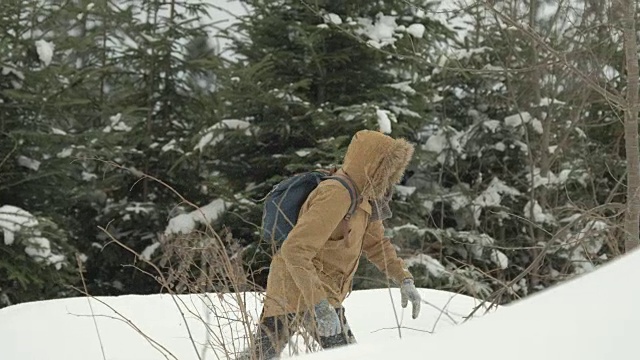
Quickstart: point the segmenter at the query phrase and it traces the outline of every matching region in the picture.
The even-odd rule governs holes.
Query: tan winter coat
[[[349,191],[336,180],[324,180],[310,195],[302,207],[298,221],[279,251],[272,260],[267,285],[263,316],[273,316],[288,313],[299,313],[310,309],[325,297],[335,306],[339,306],[350,292],[353,278],[362,253],[391,279],[399,283],[404,279],[412,277],[399,257],[389,239],[385,237],[382,221],[369,221],[372,209],[369,199],[382,197],[387,189],[399,182],[413,154],[413,146],[403,139],[395,139],[376,131],[365,131],[356,132],[349,146],[340,172],[346,173],[354,182],[363,200],[348,224],[348,235],[343,237],[344,227],[343,219],[350,205]]]

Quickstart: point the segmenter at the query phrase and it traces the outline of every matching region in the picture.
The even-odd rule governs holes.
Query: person
[[[270,359],[278,357],[297,329],[305,328],[323,349],[355,343],[355,338],[346,320],[343,302],[351,290],[352,282],[362,254],[389,278],[400,285],[402,308],[412,301],[412,318],[417,318],[420,308],[421,298],[413,283],[413,277],[397,254],[389,238],[384,236],[383,221],[391,216],[389,203],[394,185],[400,182],[414,152],[413,146],[405,139],[395,139],[378,131],[360,130],[352,137],[341,167],[337,171],[338,175],[349,177],[357,189],[361,200],[356,211],[346,222],[343,218],[351,205],[350,192],[336,180],[329,179],[321,182],[311,193],[301,208],[298,220],[279,250],[274,256],[271,263],[261,317],[251,347],[237,359]]]

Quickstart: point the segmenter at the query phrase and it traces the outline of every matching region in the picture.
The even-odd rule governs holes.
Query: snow
[[[423,147],[424,150],[438,154],[437,161],[442,164],[452,165],[454,160],[452,156],[450,156],[446,150],[452,150],[459,154],[463,154],[464,133],[449,127],[445,129],[439,129],[437,133],[429,137]]]
[[[398,194],[401,198],[405,198],[410,197],[417,189],[416,187],[412,186],[395,185],[394,187]]]
[[[483,122],[483,126],[490,130],[494,134],[499,127],[501,123],[497,120],[486,120]]]
[[[518,146],[523,153],[527,154],[528,152],[528,145],[523,142],[519,140],[514,140],[513,142],[513,146],[512,144],[511,147]]]
[[[9,64],[5,62],[4,66],[1,67],[1,75],[6,76],[11,74],[15,76],[9,76],[8,78],[10,81],[13,88],[18,89],[22,88],[22,82],[25,78],[24,73],[16,69],[13,65],[9,65]],[[0,99],[0,103],[3,103],[5,101],[2,99]]]
[[[495,250],[491,252],[490,256],[492,261],[496,264],[503,270],[507,268],[509,264],[509,260],[507,256],[503,253],[500,251]]]
[[[129,202],[125,208],[125,211],[130,212],[132,212],[136,214],[148,214],[154,211],[155,207],[153,204],[146,203],[140,202]]]
[[[36,171],[39,169],[41,162],[22,155],[19,155],[17,159],[18,165],[25,167],[32,170]]]
[[[325,23],[330,23],[336,25],[340,25],[342,24],[342,20],[339,15],[338,15],[334,13],[329,13],[323,16]]]
[[[23,227],[34,227],[38,225],[37,219],[30,213],[18,207],[10,205],[5,205],[0,208],[0,228],[2,228],[4,235],[4,241],[5,245],[12,245],[15,240],[15,233],[21,231]]]
[[[602,70],[602,74],[603,74],[606,80],[611,81],[615,79],[619,78],[620,74],[616,69],[609,65],[605,65]]]
[[[394,44],[396,40],[394,34],[398,27],[396,23],[396,17],[385,15],[379,12],[376,16],[375,21],[368,18],[357,18],[357,23],[362,26],[356,32],[356,34],[365,36],[370,39],[366,43],[373,47],[379,49],[385,46]]]
[[[68,157],[72,155],[73,149],[72,147],[67,147],[56,154],[56,157],[60,158],[64,158]]]
[[[213,133],[208,131],[205,135],[201,137],[198,143],[194,148],[194,150],[198,150],[202,151],[205,146],[212,143],[213,137]],[[220,135],[216,142],[218,142],[221,140]]]
[[[537,223],[543,223],[554,224],[555,220],[552,214],[545,213],[539,203],[536,201],[533,202],[533,208],[530,200],[526,204],[523,210],[525,217],[534,221]]]
[[[429,358],[444,360],[454,359],[511,360],[516,353],[519,360],[564,359],[597,360],[612,358],[624,360],[637,358],[636,334],[640,333],[640,312],[636,311],[640,292],[640,251],[636,250],[607,263],[596,270],[487,313],[481,307],[470,321],[463,320],[481,301],[469,297],[436,290],[419,289],[424,301],[431,306],[424,306],[418,319],[412,320],[408,311],[399,306],[400,295],[396,288],[355,291],[345,300],[346,314],[359,343],[350,346],[301,355],[301,359],[318,360],[367,359],[376,360],[416,358],[416,354],[427,353]],[[249,321],[253,323],[260,311],[261,293],[240,293],[235,298],[233,294],[153,295],[133,295],[110,297],[60,299],[19,304],[0,309],[0,346],[3,350],[3,357],[14,360],[33,359],[66,360],[103,360],[102,348],[107,359],[203,359],[227,358],[221,349],[222,340],[226,341],[228,351],[234,353],[244,348],[244,327],[240,322],[239,300],[245,303]],[[393,310],[397,311],[402,338],[398,334],[397,322]],[[291,358],[287,347],[281,358]]]
[[[492,49],[483,46],[478,48],[460,49],[448,49],[449,56],[448,54],[449,59],[461,60],[468,59],[477,54],[482,54],[487,52],[487,51]]]
[[[8,246],[13,244],[15,240],[15,236],[14,233],[4,228],[3,229],[4,244]]]
[[[532,116],[526,110],[517,114],[508,116],[504,119],[504,123],[506,126],[515,127],[519,126],[523,124],[531,123],[533,130],[539,134],[543,134],[542,122]]]
[[[171,150],[175,150],[177,151],[176,145],[177,143],[175,139],[171,139],[168,143],[162,146],[161,151],[163,152],[167,152]]]
[[[95,174],[84,171],[82,171],[81,176],[84,181],[90,181],[98,178],[99,177]]]
[[[15,75],[18,79],[23,80],[24,80],[25,77],[23,72],[16,69],[15,67],[6,65],[1,68],[1,74],[4,76],[11,74]]]
[[[546,97],[542,97],[540,100],[539,106],[551,106],[552,104],[557,105],[565,105],[566,103],[562,101],[555,99]]]
[[[391,133],[392,129],[391,128],[391,121],[389,117],[390,114],[389,111],[378,109],[377,108],[376,113],[379,127],[380,131],[387,134]]]
[[[469,247],[470,253],[475,259],[482,261],[484,257],[485,248],[491,251],[490,257],[493,263],[497,265],[502,269],[505,269],[508,265],[509,261],[505,254],[498,250],[490,248],[496,243],[496,240],[490,236],[484,233],[478,233],[474,231],[459,231],[457,234],[461,240],[473,244]]]
[[[531,124],[535,132],[539,133],[537,134],[542,134],[543,132],[543,127],[541,121],[537,119],[533,119],[531,122]]]
[[[480,217],[482,209],[486,207],[491,207],[500,206],[502,199],[502,197],[506,195],[514,197],[522,194],[516,189],[505,184],[503,181],[496,177],[494,177],[487,188],[477,197],[473,201],[475,224],[480,226]]]
[[[523,123],[528,123],[532,118],[532,116],[527,112],[523,112],[509,116],[507,116],[504,120],[506,126],[515,127],[519,126]]]
[[[165,235],[176,234],[187,234],[195,230],[198,223],[203,224],[209,224],[217,219],[225,210],[225,208],[230,204],[221,199],[216,199],[206,205],[186,214],[181,214],[170,219],[167,227],[164,232]]]
[[[144,249],[140,255],[142,259],[149,261],[155,252],[159,247],[161,244],[158,242],[154,242],[154,243],[148,246]]]
[[[391,228],[392,233],[403,230],[407,229],[411,231],[416,232],[419,236],[423,236],[427,231],[426,229],[421,229],[417,227],[417,226],[413,224],[407,223],[407,224],[399,226],[394,226],[396,227]]]
[[[443,196],[443,199],[448,200],[451,205],[453,210],[458,210],[467,206],[471,203],[471,202],[466,194],[466,193],[457,192],[453,192]]]
[[[494,144],[493,148],[499,151],[504,152],[506,150],[506,146],[503,142],[499,142],[495,144]]]
[[[411,35],[416,38],[422,38],[426,30],[424,25],[423,24],[415,23],[416,24],[412,24],[407,27],[406,31]]]
[[[25,251],[29,256],[34,257],[39,257],[44,258],[48,257],[51,253],[51,249],[49,240],[45,238],[41,237],[33,237],[27,246],[26,245]]]
[[[0,228],[2,229],[4,237],[4,244],[8,246],[12,245],[15,241],[15,233],[21,232],[27,228],[33,228],[32,235],[24,239],[25,249],[25,253],[38,261],[44,261],[48,264],[53,264],[59,271],[65,259],[63,255],[53,253],[51,249],[51,244],[49,239],[41,236],[40,231],[34,228],[40,224],[35,216],[21,208],[10,205],[5,205],[0,208]]]
[[[288,91],[286,91],[279,89],[272,89],[272,90],[268,92],[273,95],[278,99],[281,99],[286,101],[290,103],[296,103],[300,104],[309,105],[309,102],[305,101],[299,97],[293,94]],[[233,120],[236,121],[240,121],[238,120]]]
[[[214,132],[219,132],[224,129],[235,130],[245,130],[244,134],[248,136],[251,135],[250,128],[249,130],[251,124],[247,121],[235,119],[224,119],[207,129],[194,148],[194,152],[196,150],[202,151],[205,147],[210,145],[214,145],[218,143],[224,139],[224,134],[219,134],[214,139]]]
[[[397,83],[388,85],[393,88],[397,89],[410,95],[412,95],[416,94],[416,91],[410,85],[411,81],[405,81]]]
[[[31,237],[26,241],[27,245],[25,248],[25,253],[40,262],[43,261],[49,264],[53,264],[57,270],[61,269],[63,264],[66,259],[64,255],[58,254],[54,254],[51,249],[51,245],[50,241],[46,238],[39,236]]]
[[[437,277],[441,277],[448,274],[448,272],[445,268],[439,261],[428,255],[424,254],[419,254],[405,260],[406,267],[410,267],[416,265],[424,265],[426,269],[428,274]]]
[[[433,336],[416,337],[402,340],[389,340],[366,344],[366,346],[351,346],[304,356],[304,360],[340,360],[363,359],[377,360],[396,359],[415,359],[417,354],[425,354],[425,358],[443,360],[471,359],[480,360],[509,360],[515,357],[519,360],[564,359],[595,360],[609,359],[628,360],[637,358],[637,335],[640,331],[640,313],[637,309],[637,302],[640,297],[640,275],[637,270],[640,265],[640,252],[636,250],[602,266],[595,271],[578,277],[509,305],[485,316],[455,327],[450,327]]]
[[[392,111],[397,115],[403,115],[418,118],[422,117],[421,116],[420,114],[414,111],[404,108],[392,105],[390,105],[389,108]]]
[[[534,167],[533,175],[532,177],[530,171],[527,175],[528,180],[532,182],[533,189],[542,186],[559,186],[564,184],[570,179],[570,175],[574,175],[573,178],[585,186],[584,177],[584,173],[582,176],[576,177],[576,175],[582,172],[578,170],[566,169],[561,170],[560,174],[556,175],[552,171],[548,171],[546,177],[541,176],[541,168]]]
[[[169,294],[87,298],[82,297],[25,303],[0,309],[0,346],[4,358],[15,360],[39,359],[58,360],[103,360],[102,348],[107,359],[128,359],[151,360],[159,359],[201,360],[234,358],[234,354],[228,357],[224,352],[239,353],[246,345],[246,326],[240,321],[242,312],[240,304],[244,303],[251,332],[261,309],[262,293],[241,293],[237,294],[198,294],[173,296]],[[358,341],[354,348],[364,351],[371,346],[402,337],[403,343],[413,339],[423,342],[441,332],[462,322],[481,301],[466,296],[437,290],[419,289],[424,301],[420,315],[416,320],[411,319],[410,310],[401,308],[399,289],[390,289],[353,291],[344,303],[349,324]],[[283,352],[282,358],[291,358],[290,349],[297,348],[304,352],[303,341],[297,335]],[[473,317],[481,317],[484,311],[480,310]],[[38,340],[38,346],[33,346],[34,338]]]
[[[108,133],[112,131],[117,131],[128,132],[132,130],[132,128],[128,126],[121,120],[123,114],[119,113],[118,114],[111,116],[110,115],[110,120],[111,124],[106,126],[103,130],[103,132]]]
[[[52,60],[53,55],[55,46],[51,43],[45,40],[35,40],[36,50],[40,60],[45,66],[49,66]]]

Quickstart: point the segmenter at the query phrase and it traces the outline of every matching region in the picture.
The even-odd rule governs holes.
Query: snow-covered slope
[[[476,319],[431,337],[427,336],[399,341],[393,340],[360,346],[348,347],[304,356],[305,360],[318,359],[336,360],[343,359],[413,359],[417,353],[425,353],[424,358],[442,360],[453,359],[500,360],[570,360],[639,359],[640,346],[636,343],[640,330],[640,252],[636,251],[626,256],[610,262],[595,271],[505,307],[480,319]]]
[[[227,359],[226,353],[235,354],[245,347],[245,329],[240,320],[237,302],[231,293],[222,297],[213,294],[176,296],[164,295],[105,297],[90,300],[92,311],[88,298],[75,298],[19,304],[0,310],[0,360],[29,360],[36,359],[59,360],[103,360],[200,359]],[[466,296],[434,290],[420,289],[424,301],[419,319],[411,319],[410,310],[401,308],[398,288],[354,291],[345,303],[348,318],[358,341],[356,352],[399,337],[396,315],[401,326],[402,339],[412,338],[418,343],[432,336],[431,333],[460,323],[481,301]],[[249,315],[255,319],[260,310],[259,297],[253,293],[241,294]],[[289,357],[289,350],[285,349],[284,357]],[[183,319],[178,307],[185,313]]]
[[[425,301],[419,319],[411,320],[409,312],[400,307],[398,289],[383,289],[356,291],[346,301],[347,314],[359,344],[339,349],[304,355],[303,358],[323,360],[415,358],[418,353],[432,359],[525,360],[567,360],[636,359],[638,350],[634,340],[640,332],[640,312],[636,309],[640,300],[640,251],[635,251],[583,276],[498,310],[483,317],[461,324],[464,319],[481,301],[468,297],[440,291],[420,289]],[[0,359],[20,360],[35,359],[59,360],[178,359],[228,359],[244,347],[246,340],[237,301],[232,293],[221,297],[210,294],[180,296],[160,295],[65,299],[19,304],[0,310]],[[244,299],[249,317],[255,319],[260,310],[259,295],[252,293],[239,294]],[[399,339],[396,315],[401,326],[402,339]],[[287,348],[283,357],[290,357]]]

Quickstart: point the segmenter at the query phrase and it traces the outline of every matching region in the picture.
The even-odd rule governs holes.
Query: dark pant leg
[[[295,329],[292,329],[293,316],[278,316],[274,317],[262,317],[254,338],[255,344],[252,351],[255,359],[266,360],[278,357],[289,341]]]

